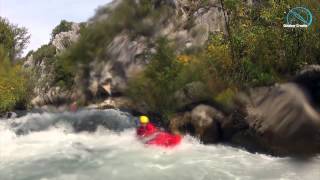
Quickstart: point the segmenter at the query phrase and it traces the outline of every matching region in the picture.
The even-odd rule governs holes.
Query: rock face
[[[289,154],[310,154],[320,152],[320,120],[319,113],[310,102],[308,94],[303,88],[296,84],[292,83],[288,83],[272,87],[256,89],[248,94],[251,103],[247,106],[247,111],[248,115],[245,120],[249,126],[249,130],[255,141],[259,142],[259,147],[270,152],[270,153],[282,155]],[[232,139],[238,143],[242,143],[240,139],[249,139],[240,135]]]
[[[56,35],[52,41],[53,46],[55,46],[58,52],[60,52],[67,48],[73,43],[77,41],[79,37],[80,25],[76,23],[73,23],[71,27],[71,30],[67,32],[62,32]]]
[[[25,68],[35,72],[33,78],[35,82],[34,93],[36,96],[31,100],[32,105],[36,107],[40,106],[53,104],[55,105],[59,105],[70,101],[73,92],[69,91],[63,90],[59,87],[55,86],[52,86],[52,83],[54,74],[53,63],[46,59],[35,59],[31,54],[24,63]],[[74,22],[70,31],[66,32],[62,32],[56,35],[54,39],[49,43],[55,47],[57,55],[67,48],[78,39],[79,35],[80,25]]]
[[[267,87],[254,88],[246,93],[239,94],[237,101],[238,105],[232,113],[225,115],[212,107],[205,105],[200,105],[188,112],[180,113],[171,119],[170,124],[171,130],[176,133],[188,133],[197,136],[205,143],[227,142],[237,146],[241,146],[253,152],[262,152],[278,156],[295,155],[300,156],[320,153],[320,122],[319,99],[317,99],[320,86],[316,86],[320,79],[320,71],[318,66],[310,66],[296,76],[293,80],[293,82]]]
[[[127,33],[123,32],[115,37],[111,43],[108,46],[106,50],[106,54],[108,54],[109,60],[103,61],[98,62],[98,61],[92,63],[91,66],[90,80],[90,84],[94,86],[104,86],[109,82],[111,86],[111,92],[113,93],[122,92],[126,89],[129,77],[133,77],[143,69],[146,64],[146,60],[144,57],[144,55],[148,49],[147,48],[147,41],[145,37],[139,37],[132,41]]]
[[[177,43],[178,51],[193,47],[202,46],[208,38],[210,33],[218,31],[225,31],[225,24],[222,10],[219,5],[218,1],[210,1],[207,5],[200,9],[198,9],[201,1],[193,1],[195,2],[180,0],[154,0],[155,12],[160,4],[165,4],[174,10],[174,15],[166,19],[166,15],[160,18],[158,22],[151,22],[153,27],[157,27],[155,31],[149,35],[139,35],[133,38],[129,35],[128,31],[124,30],[114,37],[113,41],[107,46],[105,51],[109,60],[97,61],[91,63],[90,83],[92,87],[104,86],[106,80],[111,80],[111,93],[122,93],[126,88],[128,83],[128,79],[133,77],[143,70],[148,61],[147,55],[154,53],[155,40],[161,36],[166,36]],[[99,21],[108,17],[102,12],[96,15],[91,21]],[[119,4],[114,2],[109,5],[109,8],[113,8]]]
[[[225,32],[225,19],[221,6],[217,0],[210,0],[205,4],[200,0],[187,1],[183,0],[152,0],[156,12],[160,5],[165,5],[172,10],[170,14],[166,13],[162,14],[158,21],[154,22],[147,18],[140,20],[146,22],[149,26],[154,28],[150,33],[144,34],[139,34],[133,37],[130,34],[130,30],[124,29],[117,34],[113,39],[105,48],[105,52],[104,59],[93,59],[89,65],[89,71],[85,77],[79,76],[77,86],[83,84],[83,79],[86,79],[85,86],[88,92],[81,92],[83,88],[79,88],[76,92],[62,92],[55,87],[51,87],[50,80],[52,76],[52,67],[44,61],[40,61],[33,59],[31,55],[25,63],[25,66],[33,69],[37,69],[39,73],[38,84],[35,88],[35,92],[38,96],[33,101],[34,105],[38,105],[53,104],[57,102],[66,101],[70,100],[71,94],[78,99],[83,97],[77,97],[78,95],[90,93],[89,98],[98,99],[103,99],[114,94],[123,94],[128,84],[128,80],[143,70],[148,61],[149,55],[155,53],[155,41],[160,37],[165,36],[177,44],[177,52],[190,48],[201,46],[205,43],[211,33],[218,31]],[[57,50],[58,54],[68,47],[79,38],[80,24],[73,23],[72,30],[66,32],[62,32],[58,34],[52,39],[51,43]],[[109,13],[119,5],[122,1],[114,1],[105,7],[98,10],[96,15],[86,24],[89,26],[95,22],[104,21],[109,17]],[[103,87],[110,86],[109,91],[105,91]],[[42,64],[35,64],[36,61]]]

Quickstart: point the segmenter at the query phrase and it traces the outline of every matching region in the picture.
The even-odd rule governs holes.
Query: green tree
[[[286,13],[292,8],[301,5],[299,1],[295,0],[290,0],[280,1],[270,0],[262,2],[258,5],[249,5],[245,2],[238,0],[221,0],[220,2],[229,16],[226,20],[226,25],[228,31],[226,41],[221,42],[229,47],[233,62],[229,69],[226,69],[225,72],[232,72],[232,74],[228,73],[232,84],[244,88],[259,85],[266,85],[280,80],[290,76],[307,64],[317,63],[319,56],[319,25],[315,24],[306,29],[288,29],[284,27]],[[310,9],[315,5],[306,1],[303,3],[308,5]],[[211,54],[212,57],[216,57],[222,53],[216,52],[216,54]],[[221,77],[227,74],[221,73]],[[213,44],[215,48],[219,47]]]
[[[151,56],[150,62],[147,66],[143,74],[135,79],[133,79],[128,90],[128,94],[134,99],[140,102],[145,102],[151,109],[151,111],[160,113],[165,117],[169,115],[174,111],[176,104],[174,98],[174,94],[179,88],[178,78],[182,68],[181,64],[177,61],[176,56],[174,49],[165,38],[160,38],[157,42],[157,53]]]
[[[27,44],[29,43],[30,36],[26,28],[11,24],[5,19],[1,17],[0,18],[0,44],[5,50],[8,54],[10,59],[15,59],[20,57]]]
[[[10,24],[7,20],[0,17],[0,112],[8,111],[18,106],[25,106],[30,93],[29,84],[27,77],[29,77],[23,70],[21,66],[18,62],[14,61],[19,58],[22,52],[26,46],[29,40],[29,36],[27,32],[26,28],[20,27]]]

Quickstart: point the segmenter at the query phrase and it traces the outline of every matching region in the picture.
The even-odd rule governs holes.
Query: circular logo
[[[296,7],[292,9],[288,12],[286,19],[288,25],[301,25],[310,26],[312,23],[312,14],[310,10],[304,7]]]

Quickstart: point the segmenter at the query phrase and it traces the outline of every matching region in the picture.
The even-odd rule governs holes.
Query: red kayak
[[[153,145],[165,147],[173,147],[177,145],[181,142],[181,138],[182,139],[180,135],[174,135],[167,132],[160,131],[151,123],[149,123],[145,126],[140,126],[137,130],[137,135],[140,140],[144,143],[149,145]]]
[[[151,145],[155,145],[165,147],[173,147],[177,145],[181,142],[181,138],[182,139],[180,135],[175,135],[165,132],[159,132],[154,138],[146,142],[146,144]]]

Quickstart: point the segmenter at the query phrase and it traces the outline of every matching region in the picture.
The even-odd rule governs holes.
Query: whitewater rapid
[[[134,124],[134,118],[119,111],[112,110],[96,111],[83,111],[76,113],[52,113],[32,114],[16,119],[0,120],[0,180],[105,180],[180,180],[229,180],[242,180],[271,179],[294,180],[298,179],[309,180],[316,180],[320,178],[320,157],[316,157],[307,161],[299,161],[289,158],[280,158],[259,154],[253,154],[244,150],[223,145],[203,145],[193,138],[189,136],[184,137],[181,145],[174,149],[166,149],[154,147],[148,147],[140,143],[135,137]],[[97,114],[105,120],[104,127],[100,127],[94,132],[81,132],[75,133],[72,125],[81,119],[86,121],[91,118],[97,118]],[[16,135],[22,129],[24,135]]]

